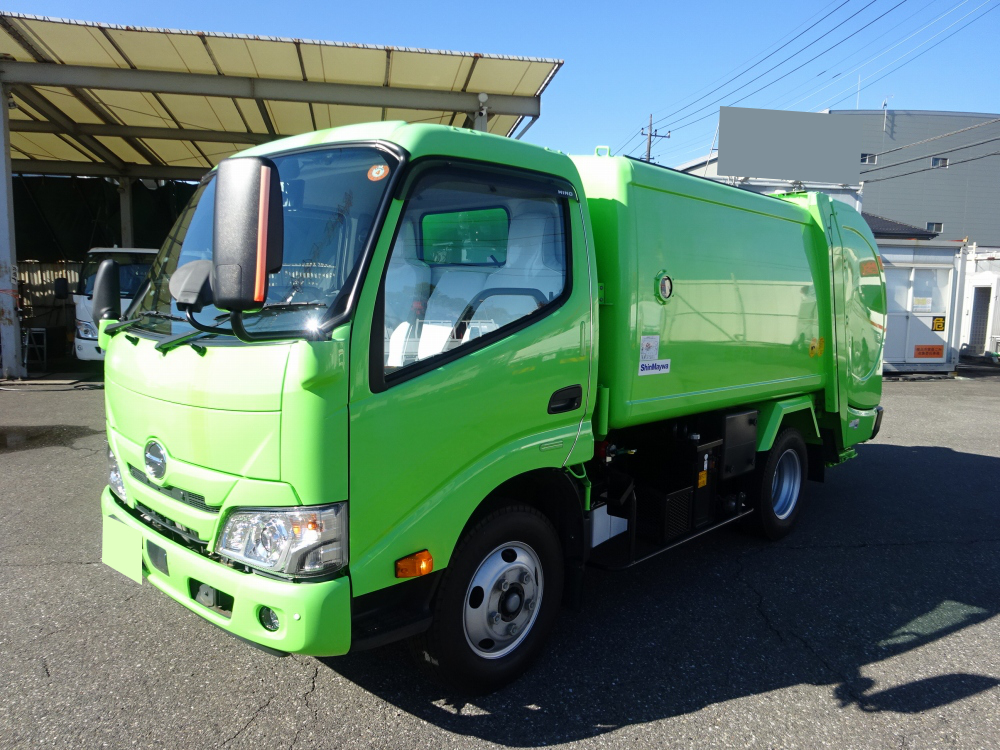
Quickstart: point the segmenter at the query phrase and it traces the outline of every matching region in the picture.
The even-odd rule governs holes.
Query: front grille
[[[130,507],[112,492],[113,497],[118,508],[142,524],[174,542],[203,555],[216,559],[214,555],[210,554],[207,541],[199,537],[197,533],[171,520],[136,502],[135,508]]]
[[[148,478],[145,473],[129,463],[129,471],[132,478],[148,487],[177,501],[202,511],[215,514],[219,513],[219,508],[210,506],[206,502],[204,496],[174,487],[157,485]]]

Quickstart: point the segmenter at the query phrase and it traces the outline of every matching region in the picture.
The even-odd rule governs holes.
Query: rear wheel
[[[755,501],[756,526],[761,533],[769,539],[776,540],[785,536],[793,529],[800,510],[807,471],[807,455],[805,442],[797,430],[789,428],[779,434],[756,476]]]
[[[494,512],[478,523],[459,544],[444,575],[436,603],[431,629],[415,642],[417,656],[444,680],[468,693],[484,693],[497,689],[522,674],[539,653],[557,617],[562,595],[564,571],[559,537],[546,517],[532,507],[511,505]]]

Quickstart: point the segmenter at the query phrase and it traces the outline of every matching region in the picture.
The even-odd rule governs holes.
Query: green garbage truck
[[[105,360],[109,481],[101,496],[104,562],[140,583],[145,581],[221,629],[275,654],[338,655],[406,638],[426,667],[467,691],[490,691],[521,674],[543,647],[563,603],[578,607],[586,593],[586,567],[625,568],[723,525],[738,522],[776,540],[790,531],[801,513],[805,483],[848,459],[879,431],[882,358],[886,309],[884,274],[872,235],[857,211],[820,193],[761,195],[606,152],[579,157],[471,130],[383,121],[300,135],[251,149],[223,161],[204,179],[154,260],[147,282],[123,312],[113,260],[99,268],[93,307]]]

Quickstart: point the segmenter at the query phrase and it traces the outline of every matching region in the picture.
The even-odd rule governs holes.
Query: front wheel
[[[807,472],[807,454],[805,442],[797,430],[789,428],[779,434],[756,476],[755,498],[757,527],[764,536],[772,540],[776,540],[788,535],[794,526],[799,514]]]
[[[417,656],[448,682],[467,692],[484,693],[497,689],[522,674],[539,653],[557,617],[562,595],[564,572],[559,536],[546,517],[532,507],[511,505],[494,512],[479,522],[459,544],[444,575],[436,604],[431,629],[415,642]]]

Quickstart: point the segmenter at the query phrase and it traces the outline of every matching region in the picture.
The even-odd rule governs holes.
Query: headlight
[[[76,324],[77,336],[82,339],[94,340],[98,340],[98,330],[92,322],[76,320]]]
[[[282,509],[242,509],[232,512],[227,519],[215,549],[218,554],[254,568],[297,576],[306,576],[332,572],[347,564],[347,503],[337,503],[329,506]]]
[[[110,447],[108,449],[108,482],[113,492],[122,500],[126,500],[127,496],[122,477],[121,470],[114,454]]]

